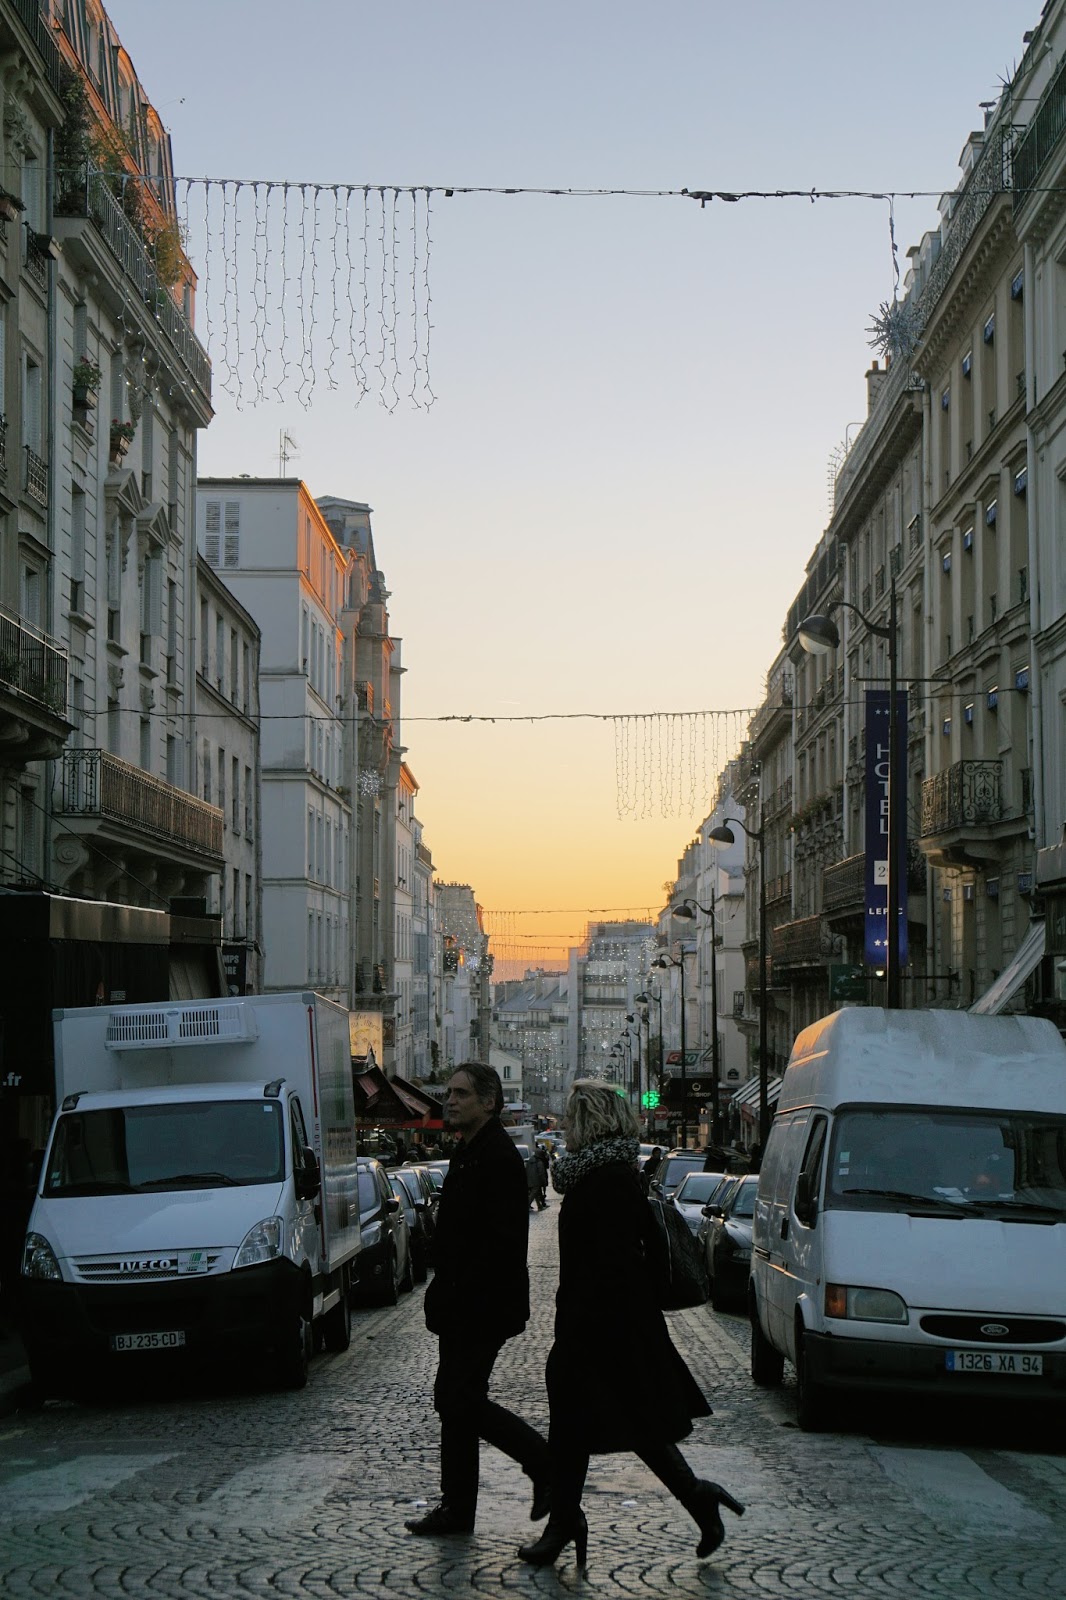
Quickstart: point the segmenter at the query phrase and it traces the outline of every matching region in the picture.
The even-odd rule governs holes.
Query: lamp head
[[[650,964],[654,967],[665,969],[669,968],[673,963],[669,959],[661,955]]]
[[[727,846],[735,843],[735,836],[732,830],[725,824],[717,828],[709,830],[706,836],[708,842],[716,847]]]
[[[837,626],[829,616],[821,614],[813,614],[801,622],[798,631],[800,643],[807,652],[813,654],[826,654],[840,645],[840,635]]]
[[[671,908],[671,915],[674,920],[694,920],[696,913],[689,901],[685,901],[679,905]]]
[[[647,993],[644,992],[634,995],[634,1001],[638,1004],[648,1004],[651,998]]]

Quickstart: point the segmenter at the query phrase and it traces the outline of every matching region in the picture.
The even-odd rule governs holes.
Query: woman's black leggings
[[[550,1470],[552,1489],[552,1520],[568,1522],[579,1512],[590,1459],[590,1453],[569,1429],[560,1429],[553,1422],[549,1436]],[[698,1481],[677,1445],[638,1440],[634,1445],[634,1452],[683,1506],[688,1506]]]

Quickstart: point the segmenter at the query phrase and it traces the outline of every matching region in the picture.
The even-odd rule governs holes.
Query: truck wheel
[[[769,1342],[762,1333],[757,1306],[753,1300],[750,1307],[751,1342],[750,1347],[750,1368],[753,1381],[758,1387],[768,1388],[780,1386],[783,1376],[784,1358]]]
[[[827,1403],[825,1389],[811,1380],[809,1369],[809,1360],[806,1349],[806,1336],[801,1326],[797,1326],[796,1335],[797,1419],[801,1430],[808,1432],[820,1431],[826,1424]]]
[[[277,1366],[279,1382],[282,1388],[295,1390],[303,1388],[307,1382],[309,1365],[313,1348],[313,1337],[311,1319],[302,1311],[286,1318],[279,1341]]]
[[[342,1271],[342,1280],[340,1298],[337,1304],[322,1318],[323,1339],[326,1350],[336,1352],[343,1352],[349,1348],[351,1340],[351,1312],[349,1300],[347,1269]]]
[[[392,1307],[398,1303],[399,1295],[396,1277],[396,1258],[395,1251],[391,1250],[387,1259],[381,1297],[381,1303]]]

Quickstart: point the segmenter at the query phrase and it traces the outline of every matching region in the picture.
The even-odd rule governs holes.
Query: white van
[[[350,1339],[349,1279],[360,1246],[353,1088],[347,1011],[312,993],[58,1010],[53,1014],[58,1110],[44,1157],[24,1248],[21,1290],[22,1329],[34,1381],[41,1394],[83,1384],[103,1360],[121,1366],[179,1350],[211,1359],[226,1351],[245,1357],[266,1354],[277,1377],[288,1387],[304,1385],[315,1330],[330,1348],[345,1349]]]
[[[989,1017],[950,1012],[853,1008],[829,1016],[798,1035],[784,1078],[760,1173],[755,1215],[749,1301],[752,1377],[761,1387],[780,1383],[785,1358],[796,1368],[800,1426],[818,1427],[832,1391],[887,1389],[1033,1399],[1066,1398],[1066,1047],[1051,1022],[1027,1017]]]

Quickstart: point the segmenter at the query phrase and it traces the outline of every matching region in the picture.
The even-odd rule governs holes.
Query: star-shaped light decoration
[[[894,297],[891,302],[883,302],[866,331],[871,336],[867,343],[879,354],[892,359],[908,359],[918,344],[921,332],[922,322],[917,306],[909,300],[900,301]]]
[[[380,774],[372,769],[365,769],[360,772],[358,783],[360,793],[364,796],[376,797],[380,794],[382,785]]]

